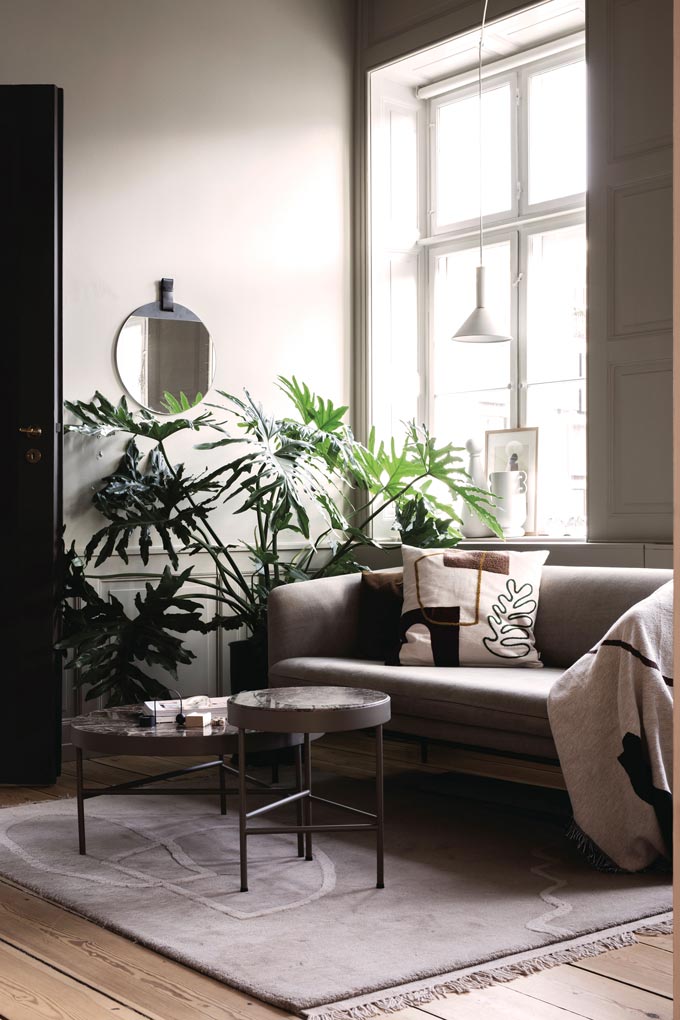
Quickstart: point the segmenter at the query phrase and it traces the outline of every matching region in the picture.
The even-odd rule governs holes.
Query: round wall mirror
[[[178,409],[165,395],[169,394],[181,406],[183,394],[191,406],[201,402],[212,384],[215,370],[214,345],[206,326],[190,309],[177,304],[171,305],[171,310],[164,310],[158,301],[138,308],[128,316],[119,333],[116,344],[116,362],[119,375],[126,390],[139,404],[159,414],[172,414]]]

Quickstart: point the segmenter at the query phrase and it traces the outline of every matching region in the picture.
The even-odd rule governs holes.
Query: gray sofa
[[[269,604],[269,686],[339,685],[378,689],[391,695],[393,712],[390,728],[395,731],[494,750],[553,759],[557,757],[548,721],[547,704],[549,689],[562,672],[590,649],[623,612],[672,578],[672,571],[631,568],[545,566],[543,570],[535,633],[544,668],[500,667],[430,667],[386,666],[380,661],[357,658],[361,578],[356,574],[282,586],[271,593]]]

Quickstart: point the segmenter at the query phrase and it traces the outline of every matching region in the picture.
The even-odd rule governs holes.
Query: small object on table
[[[212,714],[208,711],[203,712],[195,712],[187,714],[185,718],[185,726],[187,729],[196,728],[203,728],[212,724]]]
[[[382,692],[344,687],[288,687],[241,692],[228,700],[227,715],[229,723],[238,728],[239,794],[239,835],[241,892],[248,891],[247,868],[247,837],[252,835],[297,833],[298,856],[312,861],[312,832],[371,831],[376,832],[377,888],[384,888],[383,725],[391,719],[391,699]],[[376,751],[376,811],[372,813],[324,799],[312,793],[311,764],[311,735],[315,732],[338,732],[375,727]],[[304,732],[304,788],[303,783],[303,762],[300,745],[295,746],[296,763],[296,792],[280,800],[248,812],[246,794],[246,730],[256,730],[259,734]],[[248,828],[248,819],[265,813],[286,803],[297,803],[297,825]],[[314,825],[312,819],[312,802],[322,803],[371,820],[350,824],[332,824]]]

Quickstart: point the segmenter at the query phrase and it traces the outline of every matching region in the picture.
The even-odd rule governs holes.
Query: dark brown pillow
[[[399,646],[399,635],[403,598],[402,569],[373,572],[362,572],[358,637],[358,654],[360,658],[379,660],[383,662],[394,659],[395,648]]]

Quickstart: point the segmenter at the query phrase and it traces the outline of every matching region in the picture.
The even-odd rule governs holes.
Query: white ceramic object
[[[465,445],[469,458],[467,469],[474,485],[484,489],[487,489],[486,477],[481,457],[482,445],[473,439],[468,439]],[[465,538],[479,538],[492,536],[493,532],[473,513],[468,506],[464,503],[460,512],[462,521],[461,530]]]
[[[498,498],[495,513],[496,518],[503,529],[506,538],[522,537],[525,533],[524,528],[527,516],[527,477],[526,472],[513,470],[492,472],[489,476],[489,482],[491,490]]]

